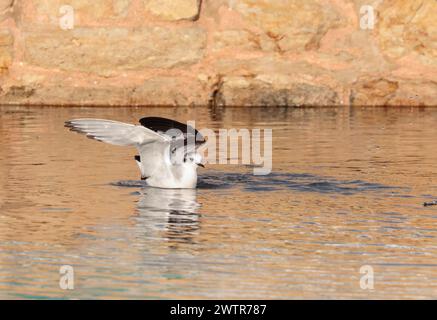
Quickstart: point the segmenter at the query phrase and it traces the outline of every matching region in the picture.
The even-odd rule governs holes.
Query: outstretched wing
[[[89,138],[115,145],[122,146],[134,146],[139,150],[141,157],[140,168],[142,176],[147,177],[152,176],[156,171],[164,170],[170,161],[169,150],[171,138],[161,134],[142,126],[129,124],[110,120],[94,119],[76,119],[65,122],[65,126],[71,130],[85,135]]]
[[[165,136],[171,140],[169,157],[170,155],[170,161],[174,164],[182,162],[184,158],[188,153],[195,152],[197,148],[207,142],[200,132],[191,126],[174,120],[160,117],[146,117],[139,120],[141,125],[156,132],[157,133]]]
[[[145,117],[139,120],[141,125],[160,134],[168,136],[178,140],[183,138],[184,144],[188,144],[190,137],[196,145],[200,145],[206,142],[205,138],[201,134],[200,132],[191,126],[177,121],[165,118],[159,117]],[[174,135],[178,132],[181,136]]]
[[[158,141],[164,142],[169,140],[168,138],[154,131],[144,127],[110,120],[96,119],[76,119],[65,122],[65,126],[76,132],[84,134],[89,138],[115,145],[122,146],[138,146]]]

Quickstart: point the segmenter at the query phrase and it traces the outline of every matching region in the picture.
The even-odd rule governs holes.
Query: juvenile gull
[[[134,157],[141,171],[141,179],[146,181],[149,186],[163,188],[196,188],[197,182],[197,166],[203,166],[201,157],[196,148],[206,142],[203,136],[196,130],[190,126],[170,119],[155,117],[146,117],[139,120],[140,125],[129,124],[116,121],[99,119],[76,119],[65,122],[65,126],[76,132],[84,134],[89,138],[119,146],[135,146],[140,154]]]

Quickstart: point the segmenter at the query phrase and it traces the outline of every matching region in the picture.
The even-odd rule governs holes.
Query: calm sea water
[[[437,200],[437,109],[403,108],[335,108],[331,109],[235,108],[216,110],[205,108],[46,108],[0,107],[0,298],[16,299],[31,298],[45,299],[110,298],[156,299],[193,298],[275,298],[284,299],[307,298],[437,298],[437,206],[424,207],[423,202]],[[64,120],[81,117],[105,118],[135,123],[140,117],[151,115],[169,117],[180,121],[195,120],[198,128],[273,128],[273,172],[267,176],[254,176],[249,165],[210,165],[201,170],[198,190],[165,190],[149,188],[138,182],[139,173],[133,158],[135,149],[112,146],[87,139],[64,128]],[[61,265],[74,267],[74,290],[62,290],[59,285]],[[360,286],[360,267],[370,265],[374,273],[374,290],[363,290]]]

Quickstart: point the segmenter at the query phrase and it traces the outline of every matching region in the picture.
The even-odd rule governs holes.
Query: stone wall
[[[377,105],[437,105],[437,0],[162,0],[0,0],[0,104],[84,105],[202,105],[233,106],[278,105],[282,106]],[[365,5],[371,5],[375,14],[375,24],[370,26],[369,11],[362,11]]]

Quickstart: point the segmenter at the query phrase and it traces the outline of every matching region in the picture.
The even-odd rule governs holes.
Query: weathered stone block
[[[118,1],[113,1],[113,10],[114,14],[118,17],[124,17],[127,15],[131,1],[132,0],[116,0]]]
[[[7,70],[12,63],[12,53],[10,49],[8,48],[0,47],[0,74]]]
[[[399,0],[389,0],[383,2],[377,9],[379,12],[377,24],[377,35],[381,49],[389,58],[398,58],[409,53],[414,52],[421,56],[423,62],[437,66],[437,1],[433,0],[413,0],[409,1]]]
[[[13,54],[13,43],[14,41],[13,36],[9,29],[0,29],[0,73],[2,73],[12,64]]]
[[[209,0],[131,0],[0,0],[0,71],[2,78],[0,93],[0,102],[66,104],[182,105],[206,103],[211,96],[214,103],[222,105],[379,105],[436,105],[437,31],[437,2],[433,0],[332,0]],[[360,9],[361,5],[373,5],[376,15],[376,24],[373,30],[359,30]],[[60,28],[60,7],[68,4],[74,8],[75,24],[73,30],[65,31]],[[180,20],[197,20],[200,12],[202,19],[194,23]]]
[[[412,106],[414,105],[421,106],[419,105],[437,106],[437,83],[417,80],[387,79],[381,78],[373,79],[363,78],[353,84],[351,93],[350,104],[359,106],[366,105],[393,105],[397,106],[404,105]]]
[[[225,77],[220,85],[218,90],[214,97],[212,103],[219,106],[316,106],[330,106],[340,104],[338,94],[333,90],[326,86],[301,82],[293,82],[289,79],[284,79],[284,76],[277,77],[273,75],[262,75],[256,78],[238,77]],[[279,80],[272,82],[263,80],[267,78]]]
[[[207,92],[201,88],[200,82],[195,79],[187,78],[163,77],[156,77],[146,80],[141,84],[120,84],[96,83],[90,82],[86,83],[75,80],[63,78],[61,74],[50,78],[41,78],[32,74],[29,79],[21,79],[21,83],[4,88],[4,92],[0,92],[0,99],[1,103],[22,104],[70,105],[127,105],[131,106],[146,105],[176,106],[185,105],[207,105]]]
[[[164,20],[196,20],[199,15],[201,0],[144,0],[144,4],[147,11],[160,18]]]
[[[256,33],[245,30],[235,30],[230,29],[230,30],[219,31],[214,33],[213,50],[218,51],[224,49],[230,49],[244,51],[254,51],[258,50],[265,51],[275,51],[277,48],[275,41],[265,34],[261,33]]]
[[[12,6],[14,1],[12,0],[0,0],[0,14],[6,12],[4,11],[9,11]]]
[[[10,30],[8,29],[0,29],[0,46],[10,46],[13,44],[14,40],[13,36]]]
[[[126,16],[131,0],[95,0],[91,1],[87,0],[32,0],[33,7],[35,8],[35,14],[26,16],[34,23],[41,24],[59,25],[59,20],[62,15],[60,12],[60,8],[65,5],[71,6],[74,10],[74,15],[75,25],[80,26],[90,23],[94,23],[98,20],[103,19],[115,19]]]
[[[8,16],[11,11],[13,4],[14,1],[12,0],[0,0],[0,22],[6,18]]]
[[[167,106],[190,105],[207,105],[207,95],[201,87],[200,82],[189,79],[184,79],[172,77],[157,77],[145,81],[142,85],[135,87],[130,97],[130,103],[133,105],[156,105]]]
[[[9,87],[1,98],[3,103],[14,104],[34,104],[57,105],[112,105],[125,104],[129,99],[129,95],[130,91],[123,87],[111,86],[100,86],[96,87],[86,86],[76,86],[66,85],[60,82],[56,85],[49,83],[29,85],[20,85]]]
[[[354,105],[382,105],[387,103],[395,94],[399,87],[398,82],[385,79],[361,79],[354,84],[351,94],[350,102]]]
[[[269,1],[271,0],[239,0],[234,5],[235,9],[243,16],[246,21],[262,29],[276,44],[280,51],[294,51],[309,50],[318,48],[321,39],[329,29],[339,26],[342,21],[340,14],[336,12],[335,8],[327,2],[323,2],[315,0],[309,0],[305,1],[297,0]]]
[[[25,59],[28,63],[50,69],[70,70],[97,73],[103,75],[115,74],[121,70],[139,70],[143,68],[167,68],[180,67],[197,63],[203,57],[206,39],[205,32],[199,28],[174,28],[152,27],[139,29],[115,28],[76,28],[70,31],[50,30],[33,30],[25,33]]]

